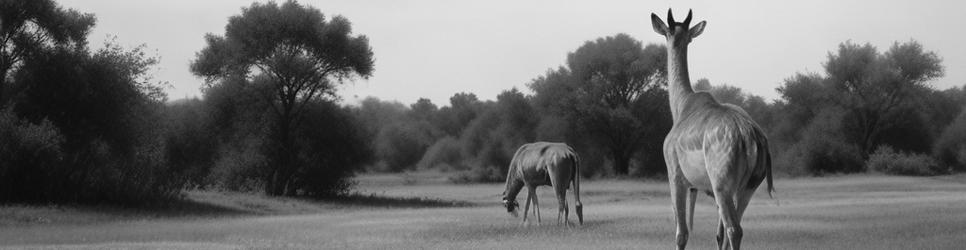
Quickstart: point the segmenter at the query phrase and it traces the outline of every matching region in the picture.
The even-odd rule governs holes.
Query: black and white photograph
[[[943,0],[685,1],[409,0],[0,0],[0,249],[966,249],[966,31],[966,2]]]

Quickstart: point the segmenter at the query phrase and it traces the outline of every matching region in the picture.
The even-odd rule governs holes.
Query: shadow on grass
[[[123,207],[118,209],[129,209],[135,212],[145,213],[149,215],[154,215],[160,217],[181,217],[204,216],[210,217],[215,216],[225,216],[252,215],[259,214],[258,212],[209,203],[204,201],[198,201],[184,198],[186,199],[174,199],[131,207],[129,208]]]
[[[164,219],[184,217],[205,217],[209,218],[231,216],[259,215],[259,212],[230,207],[184,198],[172,198],[139,204],[129,205],[112,204],[92,205],[79,204],[73,205],[68,204],[56,206],[61,206],[65,209],[73,209],[79,212],[99,213],[109,215],[118,219],[134,219],[155,218]]]
[[[83,224],[130,220],[159,219],[194,218],[201,217],[208,218],[253,215],[258,213],[185,199],[172,199],[134,205],[69,203],[65,204],[14,203],[0,205],[0,226],[11,226],[41,224]]]
[[[419,197],[390,197],[373,194],[352,193],[347,195],[331,198],[323,199],[323,201],[332,202],[337,204],[348,205],[392,208],[423,208],[446,207],[469,207],[474,205],[470,202],[445,200],[433,198]]]
[[[474,204],[463,201],[451,201],[421,197],[389,197],[372,194],[355,193],[339,197],[324,199],[313,199],[305,197],[272,197],[257,195],[230,193],[203,192],[186,196],[132,204],[83,203],[22,203],[0,204],[0,226],[40,224],[83,224],[116,221],[150,219],[215,218],[229,217],[319,213],[336,208],[368,207],[373,208],[429,208],[468,207]]]

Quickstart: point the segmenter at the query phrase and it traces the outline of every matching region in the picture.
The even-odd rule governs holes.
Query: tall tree
[[[624,33],[609,37],[599,38],[595,41],[589,41],[567,56],[567,64],[573,75],[577,79],[589,96],[609,108],[626,107],[651,87],[666,77],[665,67],[666,52],[663,46],[650,44],[644,48],[641,42]]]
[[[894,43],[886,53],[880,55],[871,44],[860,45],[849,42],[841,44],[836,54],[829,53],[828,60],[824,65],[831,84],[842,96],[836,100],[851,113],[850,119],[846,124],[854,133],[854,140],[860,148],[864,156],[870,154],[881,139],[881,133],[897,122],[896,111],[926,89],[925,83],[943,75],[942,61],[936,53],[924,50],[921,44],[913,40],[905,43]]]
[[[93,14],[79,12],[72,9],[64,9],[52,0],[0,0],[0,108],[5,105],[5,90],[8,86],[8,78],[13,70],[21,66],[25,59],[39,50],[54,45],[75,46],[83,49],[86,45],[86,37],[94,25],[95,21]]]
[[[194,74],[205,77],[209,84],[232,77],[240,77],[252,80],[257,77],[270,83],[274,90],[265,98],[271,100],[276,118],[274,136],[276,144],[271,173],[268,177],[266,190],[269,195],[291,194],[295,191],[290,184],[295,173],[296,151],[292,130],[298,127],[305,107],[312,100],[334,96],[335,85],[356,77],[367,78],[373,73],[373,54],[366,36],[353,35],[349,20],[341,16],[326,19],[321,10],[289,0],[280,5],[274,2],[254,3],[249,7],[243,8],[241,14],[230,17],[223,36],[206,34],[207,46],[197,54],[196,60],[192,62],[191,69]]]
[[[666,80],[666,49],[659,45],[642,46],[641,42],[625,34],[619,34],[611,37],[600,38],[595,41],[589,41],[568,56],[567,63],[577,91],[576,120],[584,130],[594,135],[594,140],[608,151],[612,158],[615,174],[624,175],[629,174],[630,160],[645,144],[645,139],[650,138],[649,133],[661,133],[648,129],[645,125],[650,122],[662,122],[651,117],[644,117],[646,106],[636,105],[645,93],[655,87],[659,88]]]

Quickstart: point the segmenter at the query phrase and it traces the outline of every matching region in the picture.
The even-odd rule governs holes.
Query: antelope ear
[[[668,26],[655,14],[653,12],[651,16],[652,26],[655,32],[661,35],[666,36],[667,36],[668,30]]]
[[[692,40],[702,34],[704,29],[706,25],[706,21],[702,21],[700,22],[688,30],[690,34]]]

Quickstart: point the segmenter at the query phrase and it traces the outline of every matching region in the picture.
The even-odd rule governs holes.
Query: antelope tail
[[[773,197],[772,193],[776,191],[775,190],[773,184],[773,179],[771,158],[770,153],[767,149],[767,147],[766,146],[765,161],[766,167],[765,165],[767,188],[767,190],[770,198],[774,198]]]
[[[767,191],[770,198],[774,198],[772,193],[776,191],[775,190],[773,184],[772,164],[771,159],[770,151],[768,146],[767,141],[762,141],[757,143],[759,155],[758,163],[761,164],[764,169],[765,173],[765,177],[767,186]]]
[[[578,216],[579,223],[582,224],[583,220],[582,205],[579,194],[580,192],[580,187],[579,183],[580,183],[579,161],[579,157],[574,153],[571,157],[573,163],[572,180],[573,182],[575,202],[575,211]]]

